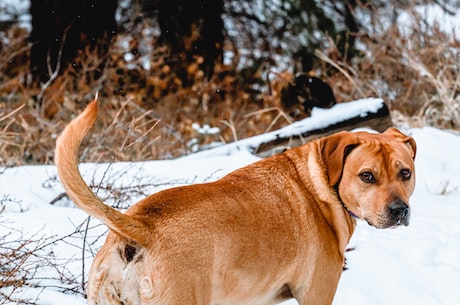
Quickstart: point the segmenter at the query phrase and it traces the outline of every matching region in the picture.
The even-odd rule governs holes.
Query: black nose
[[[409,206],[404,202],[402,200],[398,200],[393,202],[389,205],[390,214],[393,220],[398,224],[403,224],[407,226],[409,222],[410,212]]]

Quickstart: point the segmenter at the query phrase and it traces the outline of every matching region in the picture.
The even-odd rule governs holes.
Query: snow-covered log
[[[281,129],[212,148],[212,149],[205,150],[186,156],[190,159],[207,156],[226,155],[233,154],[235,150],[242,151],[244,150],[258,157],[266,157],[283,151],[286,149],[297,146],[313,139],[343,130],[351,130],[357,128],[369,128],[379,132],[383,131],[392,125],[388,109],[383,100],[378,98],[368,98],[344,103],[339,103],[328,109],[313,108],[310,117],[304,119],[293,123]]]
[[[372,98],[359,100],[345,103],[339,103],[329,109],[324,109],[314,108],[311,114],[311,116],[272,133],[260,142],[259,146],[254,149],[255,154],[261,157],[264,157],[278,153],[286,149],[300,145],[310,140],[343,130],[350,130],[358,128],[369,128],[377,131],[382,132],[392,125],[388,108],[382,99]]]

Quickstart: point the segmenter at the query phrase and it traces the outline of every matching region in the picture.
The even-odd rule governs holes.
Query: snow
[[[30,17],[29,11],[30,5],[30,1],[26,0],[2,0],[0,3],[0,22],[11,22],[16,21],[22,27],[30,29],[31,15]]]
[[[378,230],[360,221],[350,243],[354,250],[346,253],[348,270],[342,274],[333,305],[406,305],[410,304],[427,305],[460,305],[460,223],[458,219],[460,212],[460,164],[458,157],[460,150],[460,135],[450,132],[427,127],[406,130],[417,142],[416,172],[417,176],[417,185],[411,200],[412,214],[410,226],[391,230]],[[82,277],[82,247],[85,222],[87,215],[65,199],[49,203],[64,191],[56,177],[55,166],[23,166],[0,169],[0,246],[20,240],[48,238],[39,255],[58,263],[59,267],[45,266],[39,269],[30,286],[25,286],[16,291],[15,298],[27,298],[41,305],[82,305],[86,303],[82,295],[65,290],[77,288]],[[148,193],[179,185],[215,180],[233,170],[258,160],[251,152],[262,142],[283,134],[300,132],[368,111],[376,111],[382,106],[382,99],[365,99],[342,105],[337,105],[329,110],[315,109],[312,117],[275,132],[248,139],[174,160],[131,163],[93,164],[82,164],[81,169],[87,182],[96,185],[122,187],[130,196],[118,204],[124,209],[145,195],[132,191],[140,189]],[[93,256],[104,240],[98,237],[106,232],[106,228],[92,218],[85,248],[85,279]],[[103,187],[98,194],[112,204],[117,203]],[[31,262],[44,263],[39,257],[30,257]],[[75,281],[68,283],[62,280],[62,275]],[[296,301],[290,300],[283,305],[296,305]],[[9,292],[5,287],[0,292]],[[28,247],[38,247],[32,243]]]
[[[452,36],[451,38],[458,40],[460,37],[460,24],[458,21],[460,17],[460,11],[452,2],[452,8],[447,5],[445,6],[446,10],[445,10],[440,6],[436,4],[418,5],[414,7],[414,12],[403,11],[401,13],[398,17],[397,23],[400,28],[401,32],[407,34],[416,29],[420,30],[419,27],[423,26],[422,32],[431,33],[434,27],[438,27],[442,32]],[[417,18],[414,18],[414,13],[424,17],[423,18],[424,22],[417,21]]]

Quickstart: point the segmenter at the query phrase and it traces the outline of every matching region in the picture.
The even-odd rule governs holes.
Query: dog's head
[[[410,214],[409,197],[413,194],[415,184],[414,160],[416,152],[416,144],[413,138],[405,135],[395,128],[390,128],[381,134],[343,132],[324,138],[321,147],[321,153],[325,164],[330,186],[335,188],[344,206],[353,215],[368,222],[369,224],[378,228],[387,228],[403,224],[407,226],[409,222]]]

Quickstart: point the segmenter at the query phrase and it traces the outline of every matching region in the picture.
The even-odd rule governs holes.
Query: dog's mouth
[[[401,226],[408,226],[409,224],[410,213],[409,213],[403,217],[394,217],[390,214],[385,216],[379,217],[375,219],[365,218],[364,219],[369,225],[379,229],[395,229]]]
[[[397,228],[401,226],[408,226],[410,217],[410,209],[406,204],[406,208],[395,212],[395,210],[390,208],[387,212],[382,214],[378,215],[373,219],[370,217],[361,217],[356,214],[352,211],[344,204],[342,203],[344,208],[351,217],[358,219],[362,219],[366,221],[369,225],[375,227],[379,229],[386,229],[388,228],[393,229]]]
[[[393,229],[402,226],[409,226],[410,215],[411,213],[409,205],[405,202],[399,199],[392,202],[383,210],[379,213],[364,213],[363,217],[366,222],[370,225],[380,229],[392,228]]]
[[[408,220],[407,222],[401,223],[403,222],[397,222],[397,223],[393,225],[389,225],[388,227],[385,228],[391,229],[395,229],[401,226],[401,225],[408,226],[409,224]]]
[[[394,225],[389,226],[389,228],[393,229],[398,227],[402,225],[407,226],[409,225],[409,217],[402,219],[398,219]]]

